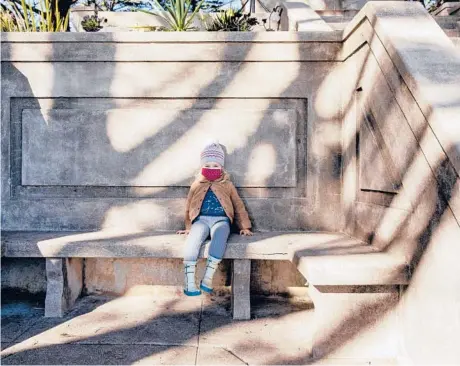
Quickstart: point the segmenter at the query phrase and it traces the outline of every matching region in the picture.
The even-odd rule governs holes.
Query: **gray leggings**
[[[230,219],[226,216],[208,216],[200,215],[192,224],[190,232],[187,237],[185,245],[184,256],[184,260],[191,261],[196,261],[201,247],[210,234],[211,236],[211,241],[209,251],[209,255],[219,259],[223,258],[227,244],[227,240],[230,233]]]

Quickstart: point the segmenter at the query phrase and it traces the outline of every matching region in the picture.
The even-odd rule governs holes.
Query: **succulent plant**
[[[207,31],[251,31],[254,25],[260,24],[256,18],[242,12],[242,10],[235,10],[231,8],[223,11],[218,12],[215,17],[209,17],[206,19],[202,18],[203,22]]]
[[[100,23],[106,19],[100,18],[96,15],[85,15],[83,19],[81,23],[81,24],[83,28],[86,32],[96,32],[103,28]]]
[[[141,9],[137,10],[143,12],[153,15],[158,16],[164,20],[168,25],[167,30],[172,31],[183,31],[196,30],[196,28],[192,26],[193,20],[203,4],[204,0],[199,1],[192,12],[189,11],[192,9],[192,2],[189,0],[168,0],[163,7],[157,0],[153,0],[156,5],[163,13],[157,13]]]

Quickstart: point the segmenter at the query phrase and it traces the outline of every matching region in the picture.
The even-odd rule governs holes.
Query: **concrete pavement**
[[[78,300],[75,308],[63,318],[44,318],[44,309],[25,303],[4,303],[2,309],[2,364],[83,364],[192,364],[321,364],[350,365],[391,364],[391,360],[311,359],[311,326],[313,319],[313,304],[307,299],[291,299],[279,297],[253,297],[252,319],[248,321],[234,321],[231,317],[229,296],[212,296],[204,295],[194,298],[188,298],[182,295],[179,288],[172,287],[167,295],[159,296],[154,286],[138,286],[130,290],[125,296],[119,297],[104,294],[87,296]]]

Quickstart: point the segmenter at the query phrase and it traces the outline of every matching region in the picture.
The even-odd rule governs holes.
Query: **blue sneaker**
[[[197,296],[201,295],[201,291],[199,290],[193,291],[189,291],[185,289],[183,291],[185,295],[190,296]]]
[[[202,284],[204,283],[200,282],[200,289],[201,289],[206,292],[208,293],[212,293],[213,289],[208,287]]]

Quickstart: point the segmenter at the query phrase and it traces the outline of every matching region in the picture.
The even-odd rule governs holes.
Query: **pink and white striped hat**
[[[225,155],[223,150],[221,146],[217,141],[213,141],[213,142],[208,143],[200,154],[201,164],[202,165],[209,162],[214,162],[218,163],[222,166],[224,166],[224,161]]]

